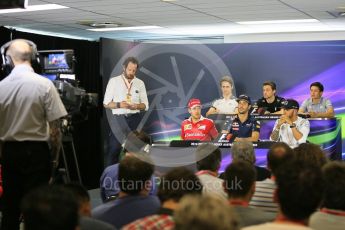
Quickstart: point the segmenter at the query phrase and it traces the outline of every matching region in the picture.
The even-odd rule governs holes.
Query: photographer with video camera
[[[2,70],[10,74],[5,79],[0,82],[0,140],[2,153],[1,158],[4,194],[3,195],[3,209],[2,214],[1,229],[6,230],[8,229],[13,230],[19,229],[20,215],[20,203],[24,195],[30,190],[43,184],[48,184],[53,171],[57,166],[61,143],[60,124],[59,119],[67,114],[66,110],[53,83],[49,80],[35,73],[32,67],[34,63],[39,61],[36,45],[30,41],[22,39],[17,39],[7,43],[1,47],[2,65]]]

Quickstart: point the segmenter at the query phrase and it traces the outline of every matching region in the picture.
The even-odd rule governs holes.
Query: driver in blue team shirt
[[[232,141],[247,141],[254,142],[258,141],[260,133],[260,122],[250,115],[249,112],[251,108],[251,98],[246,95],[240,95],[237,100],[238,104],[238,113],[234,119],[230,123],[230,127],[225,131],[227,134],[225,139]]]

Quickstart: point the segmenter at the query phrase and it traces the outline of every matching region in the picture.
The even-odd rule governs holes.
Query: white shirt
[[[298,141],[294,138],[290,125],[285,123],[281,125],[279,132],[279,136],[278,141],[284,142],[290,146],[291,148],[295,148],[296,147],[300,144],[306,142],[308,135],[310,131],[310,124],[308,120],[300,117],[297,117],[297,121],[293,122],[296,126],[297,130],[302,133],[303,136]],[[278,120],[276,120],[273,130],[275,130],[278,123]]]
[[[5,141],[47,141],[49,138],[49,127],[48,123],[61,117],[67,115],[65,108],[55,87],[51,81],[35,73],[29,65],[23,64],[16,66],[6,78],[0,82],[0,140]]]
[[[107,105],[111,102],[120,102],[125,101],[128,93],[128,89],[126,83],[125,84],[126,78],[122,75],[111,78],[110,80],[109,80],[104,97],[103,104]],[[143,81],[135,77],[130,84],[132,85],[130,88],[131,102],[135,104],[144,103],[146,107],[145,108],[146,112],[148,109],[148,100],[145,85]],[[112,109],[112,113],[117,115],[121,114],[125,114],[136,113],[141,112],[138,110],[134,110],[119,108],[117,109]]]
[[[214,176],[207,174],[199,174],[201,175],[197,175],[203,186],[203,192],[204,194],[215,195],[222,199],[226,200],[228,199],[228,195],[225,193],[223,185],[223,180]]]
[[[309,222],[310,227],[316,230],[325,230],[323,229],[330,230],[343,230],[345,225],[345,216],[331,214],[318,211],[311,215]],[[344,210],[340,212],[344,213]],[[333,210],[336,211],[338,210]]]
[[[263,211],[272,213],[277,214],[278,212],[278,204],[274,202],[273,196],[274,194],[274,190],[276,189],[276,185],[274,181],[272,179],[268,178],[263,181],[256,181],[255,193],[254,193],[249,204],[252,207],[257,208]]]
[[[228,114],[235,113],[235,111],[238,106],[238,102],[233,98],[229,99],[222,98],[215,100],[212,105],[215,108],[220,112],[217,113],[222,114]]]

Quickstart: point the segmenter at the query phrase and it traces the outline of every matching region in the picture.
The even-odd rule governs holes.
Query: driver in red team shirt
[[[182,122],[181,127],[181,139],[184,140],[191,140],[210,141],[214,139],[218,136],[218,132],[212,120],[204,117],[201,114],[201,103],[199,99],[194,98],[189,101],[188,106],[188,112],[189,112],[191,116],[187,119]]]

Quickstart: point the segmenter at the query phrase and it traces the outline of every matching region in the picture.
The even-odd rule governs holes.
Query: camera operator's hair
[[[188,169],[183,167],[179,167],[171,170],[166,175],[162,177],[159,189],[157,194],[159,198],[162,203],[170,199],[174,200],[175,202],[179,202],[182,197],[188,194],[201,194],[203,186],[199,179],[193,172]]]
[[[52,185],[54,186],[46,186],[35,189],[28,193],[23,199],[21,208],[24,218],[24,230],[60,230],[62,229],[67,230],[74,230],[78,225],[79,220],[78,205],[77,201],[71,192],[61,186]]]
[[[33,48],[26,40],[22,39],[15,39],[17,40],[13,40],[8,49],[6,52],[6,55],[8,55],[12,58],[17,61],[24,62],[26,61],[31,62],[32,57],[34,52]],[[18,49],[19,48],[13,45],[17,43],[18,42],[25,42],[27,45],[29,49],[28,51],[24,50],[25,51]]]
[[[134,157],[132,156],[127,156],[120,161],[119,168],[118,177],[119,183],[119,187],[121,191],[131,195],[136,195],[145,188],[147,180],[149,181],[154,171],[154,167],[151,161],[149,157],[142,155]]]
[[[213,144],[209,143],[205,143],[197,147],[195,154],[196,156],[196,165],[198,170],[206,170],[217,171],[220,165],[222,158],[221,152],[219,148]]]
[[[123,63],[123,67],[126,68],[127,68],[128,64],[131,63],[136,64],[137,66],[137,70],[139,67],[139,61],[134,57],[127,57]]]

